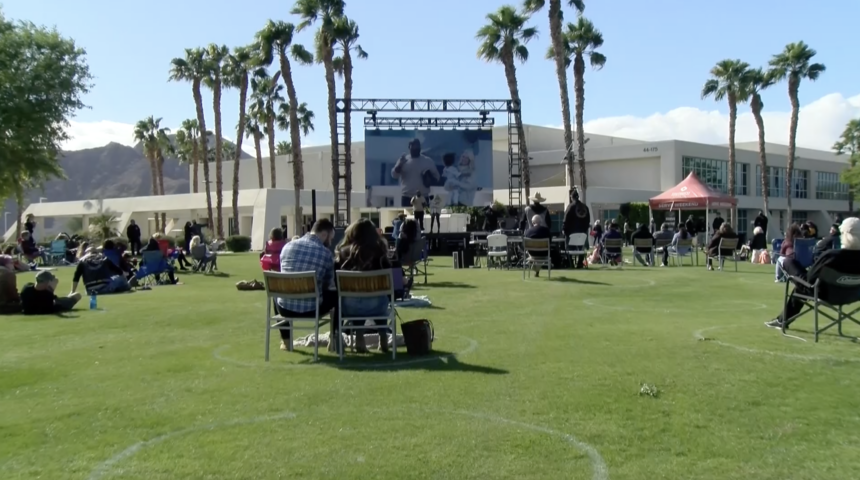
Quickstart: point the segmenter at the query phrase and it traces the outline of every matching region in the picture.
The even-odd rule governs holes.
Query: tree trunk
[[[300,226],[301,217],[300,190],[304,188],[303,181],[302,157],[300,129],[297,110],[299,104],[294,83],[291,74],[291,65],[286,55],[282,53],[280,56],[281,75],[286,85],[289,102],[291,107],[289,112],[290,126],[291,150],[294,172],[294,190],[300,191],[295,197],[297,202],[296,209],[297,222]],[[296,171],[300,172],[300,177],[295,176]],[[335,203],[337,200],[337,196],[335,192]],[[331,134],[336,136],[336,131]]]
[[[199,179],[198,175],[199,163],[199,153],[198,138],[192,138],[192,161],[193,165],[192,184],[192,193],[199,193]]]
[[[274,124],[275,120],[274,116],[267,114],[266,123],[266,133],[268,146],[270,165],[270,188],[274,189],[277,188],[276,175],[276,161],[275,128]]]
[[[570,104],[566,71],[565,55],[562,34],[561,0],[549,0],[549,19],[551,42],[553,48],[557,79],[559,84],[562,117],[564,132],[565,150],[566,182],[567,186],[572,188],[575,182],[574,177],[573,138],[571,125]],[[581,192],[583,203],[585,191]]]
[[[16,235],[15,240],[20,239],[22,231],[23,203],[24,201],[23,192],[19,186],[16,189]],[[4,240],[9,241],[9,238]]]
[[[194,79],[192,84],[193,92],[197,113],[198,124],[200,131],[200,138],[199,159],[202,160],[206,195],[208,222],[211,227],[213,212],[212,208],[210,183],[209,174],[208,149],[208,142],[204,111],[200,86],[201,81],[198,79]]]
[[[520,145],[519,152],[521,163],[521,175],[525,196],[526,198],[530,198],[530,177],[528,151],[525,132],[523,127],[521,109],[519,109],[515,115],[516,124]],[[521,106],[516,75],[516,69],[512,52],[506,52],[503,57],[503,64],[510,94],[513,102]]]
[[[260,133],[255,131],[254,134],[254,141],[256,158],[258,178],[258,188],[263,189],[264,187],[263,167],[261,145],[261,139],[262,135]]]
[[[337,193],[339,189],[339,151],[337,128],[336,95],[335,74],[333,64],[333,50],[331,45],[324,46],[323,59],[325,70],[325,78],[327,86],[328,104],[328,112],[330,129],[331,159],[331,166],[332,170],[331,174],[334,198],[335,225],[339,224],[338,214],[341,210],[339,197]],[[294,108],[298,105],[290,103]]]
[[[583,128],[584,120],[584,80],[585,64],[584,59],[581,53],[577,53],[574,60],[575,105],[575,113],[578,165],[579,163],[579,174],[580,194],[582,202],[586,204],[587,188],[585,157],[585,133]]]
[[[734,94],[730,93],[728,96],[729,110],[729,142],[728,187],[728,193],[732,198],[736,198],[736,158],[735,139],[737,115],[737,100]],[[737,232],[737,221],[735,207],[730,208],[730,224]]]
[[[245,133],[246,109],[248,82],[248,76],[245,72],[240,80],[239,103],[239,121],[238,126],[236,148],[233,167],[232,198],[232,210],[234,230],[234,235],[241,235],[241,230],[239,218],[238,198],[239,194],[239,164],[242,150],[241,149]]]
[[[157,160],[154,158],[149,158],[150,164],[152,182],[151,180],[152,195],[155,196],[161,195],[158,187]],[[155,227],[156,231],[161,231],[159,224],[159,217],[158,212],[154,212],[154,217]]]
[[[351,141],[351,111],[350,107],[353,85],[352,72],[353,74],[353,66],[350,51],[348,47],[344,47],[343,61],[344,77],[344,150],[346,166],[345,169],[345,182],[344,189],[346,193],[346,203],[345,207],[347,224],[351,224],[351,202],[352,180]]]
[[[785,183],[786,187],[787,207],[787,223],[792,224],[792,178],[796,149],[796,136],[798,124],[799,108],[798,89],[799,91],[799,79],[789,77],[789,95],[792,108],[790,120],[787,167]]]
[[[163,168],[164,162],[164,158],[161,152],[159,152],[157,162],[157,170],[159,191],[159,195],[163,196],[165,195],[164,182]],[[166,234],[167,233],[166,228],[166,215],[165,211],[160,213],[161,221],[161,231]]]
[[[223,144],[221,120],[221,81],[219,75],[216,70],[213,88],[213,104],[215,128],[215,164],[216,186],[216,230],[219,238],[224,238],[223,219],[223,187],[222,164],[223,158],[222,151]]]
[[[759,161],[761,172],[760,179],[761,189],[763,200],[764,213],[766,217],[770,217],[769,203],[768,178],[768,173],[766,155],[765,126],[761,113],[763,106],[759,93],[753,93],[751,100],[751,107],[758,130]],[[764,232],[768,241],[769,239],[768,232]]]

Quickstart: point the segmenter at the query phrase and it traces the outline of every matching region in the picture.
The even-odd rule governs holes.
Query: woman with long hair
[[[802,228],[796,223],[792,223],[786,231],[784,239],[780,248],[779,257],[776,261],[775,274],[775,282],[779,282],[783,280],[783,265],[786,259],[795,259],[795,253],[794,244],[795,240],[803,238]]]
[[[731,250],[727,249],[720,249],[720,244],[723,239],[737,239],[738,237],[729,223],[723,222],[719,227],[717,231],[710,241],[707,250],[708,254],[707,265],[708,270],[713,270],[712,261],[712,257],[715,257],[719,255],[725,257],[730,257],[735,253]],[[718,265],[718,268],[722,269],[722,265]]]
[[[369,219],[360,219],[347,227],[343,239],[336,249],[335,263],[336,270],[359,271],[365,271],[384,270],[392,268],[391,263],[388,258],[388,250],[385,242],[379,234],[375,225]],[[358,317],[362,316],[375,317],[387,316],[390,307],[390,298],[386,296],[363,298],[343,298],[340,315],[350,317]],[[379,347],[381,351],[388,352],[389,348],[388,336],[389,328],[380,328],[379,333]],[[363,331],[358,331],[356,338],[356,350],[360,352],[367,352]],[[385,325],[385,320],[375,320],[377,325]]]

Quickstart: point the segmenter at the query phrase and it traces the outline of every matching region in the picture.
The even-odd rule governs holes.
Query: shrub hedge
[[[227,238],[225,243],[228,249],[233,252],[247,252],[251,250],[251,238],[248,236],[239,235],[235,235]]]

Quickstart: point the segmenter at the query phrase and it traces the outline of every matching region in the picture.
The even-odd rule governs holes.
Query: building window
[[[706,184],[724,193],[728,193],[728,161],[683,156],[682,159],[682,175],[685,179],[690,172],[695,172],[698,177]],[[749,194],[748,190],[750,165],[745,163],[735,163],[735,194],[741,196],[745,196]]]
[[[809,171],[805,170],[792,170],[792,198],[804,199],[808,198]]]
[[[607,221],[617,221],[620,214],[619,210],[602,210],[600,218],[602,223],[604,223]]]
[[[746,233],[749,227],[748,210],[744,209],[738,209],[737,214],[737,229],[738,233]]]
[[[786,198],[785,182],[786,176],[786,168],[782,167],[767,167],[767,174],[768,196],[771,198]],[[792,198],[799,198],[803,199],[808,198],[809,180],[809,170],[792,170]],[[756,196],[762,197],[761,183],[760,179],[761,175],[761,165],[756,165]]]
[[[816,172],[816,199],[831,200],[848,200],[848,185],[841,182],[838,173],[830,172]]]
[[[380,216],[378,211],[376,212],[362,212],[361,214],[361,218],[364,218],[369,220],[378,228],[380,228]]]
[[[807,212],[805,211],[799,211],[793,210],[792,213],[792,223],[801,224],[805,223],[807,221],[808,217]]]

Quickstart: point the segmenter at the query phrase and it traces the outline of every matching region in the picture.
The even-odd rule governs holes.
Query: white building
[[[727,191],[728,149],[725,145],[712,145],[673,140],[649,142],[587,133],[586,149],[588,189],[586,197],[594,218],[615,218],[621,203],[644,202],[678,183],[692,170],[713,187]],[[43,232],[46,236],[63,229],[63,218],[81,217],[86,221],[101,210],[113,212],[119,219],[117,229],[124,230],[130,219],[135,219],[146,235],[153,231],[153,212],[168,212],[168,230],[180,229],[187,220],[207,218],[205,193],[155,197],[141,197],[33,204],[25,211],[41,218],[54,217],[54,227]],[[833,212],[848,212],[848,187],[839,182],[839,175],[847,166],[846,160],[829,152],[797,148],[792,204],[793,220],[813,220],[822,227],[830,222]],[[276,189],[259,189],[256,162],[251,158],[240,165],[239,225],[241,233],[251,235],[253,248],[261,249],[271,228],[294,224],[292,167],[287,156],[276,158]],[[531,190],[547,198],[550,209],[561,215],[568,198],[568,189],[565,184],[563,132],[558,129],[526,125],[526,134],[531,160]],[[334,214],[329,146],[303,148],[305,187],[301,199],[306,224],[311,214],[311,190],[317,191],[317,214],[321,216]],[[737,187],[739,230],[743,231],[762,206],[758,146],[755,142],[737,144]],[[771,235],[777,235],[787,224],[785,183],[786,145],[767,144],[767,160],[770,178]],[[352,217],[367,216],[382,225],[388,225],[398,211],[358,208],[365,205],[364,180],[364,142],[354,142],[353,147],[353,170]],[[494,128],[494,198],[504,204],[508,201],[507,126]],[[224,191],[223,217],[228,226],[232,220],[231,191]],[[232,186],[232,162],[224,162],[223,186]],[[268,159],[264,157],[263,184],[270,185]],[[198,187],[202,193],[205,187],[201,173]],[[4,237],[15,235],[13,224]]]

